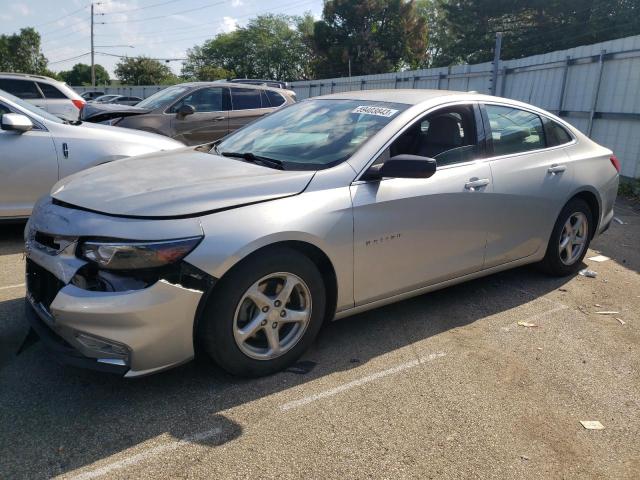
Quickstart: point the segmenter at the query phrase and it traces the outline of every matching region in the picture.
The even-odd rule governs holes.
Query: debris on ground
[[[523,460],[527,460],[527,461],[531,458],[525,455],[521,455],[520,458]]]
[[[601,423],[601,422],[595,420],[592,420],[588,421],[580,421],[580,422],[585,429],[592,430],[602,430],[605,428]]]
[[[584,269],[579,271],[579,275],[591,278],[595,278],[597,276],[597,272],[588,269]]]
[[[539,327],[539,325],[533,323],[522,321],[518,321],[517,324],[519,326],[531,328]]]
[[[596,314],[603,315],[613,315],[618,314],[621,312],[617,311],[597,311]]]
[[[566,292],[569,291],[565,288],[559,288],[558,291],[562,292]]]
[[[618,317],[615,317],[615,318],[621,325],[625,325],[626,323],[625,321]]]
[[[593,305],[596,307],[601,307],[601,305],[597,303]]]
[[[624,221],[617,217],[613,217],[613,220],[617,223],[621,225],[625,225],[626,223]]]
[[[610,257],[609,257],[602,255],[595,255],[597,256],[589,257],[588,260],[598,262],[604,262],[610,260]]]

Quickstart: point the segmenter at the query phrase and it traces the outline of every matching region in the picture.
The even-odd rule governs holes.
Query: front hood
[[[315,173],[311,171],[281,171],[238,160],[196,151],[192,147],[168,152],[162,152],[119,160],[76,173],[58,182],[53,188],[51,194],[54,200],[72,206],[105,214],[128,217],[153,218],[170,218],[194,216],[240,206],[298,194],[304,190]]]
[[[87,103],[82,109],[80,115],[80,120],[90,122],[99,122],[114,118],[138,115],[149,113],[151,110],[138,107],[116,104]]]

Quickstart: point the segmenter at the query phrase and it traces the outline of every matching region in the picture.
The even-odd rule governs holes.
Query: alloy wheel
[[[565,223],[560,236],[559,249],[560,260],[567,266],[572,265],[580,258],[587,242],[587,237],[589,232],[587,216],[581,212],[576,212],[571,214]]]
[[[311,319],[312,301],[309,288],[301,278],[291,273],[277,272],[266,276],[257,281],[243,294],[235,312],[233,326],[233,334],[237,345],[244,354],[257,360],[269,360],[282,356],[293,348],[303,336]]]

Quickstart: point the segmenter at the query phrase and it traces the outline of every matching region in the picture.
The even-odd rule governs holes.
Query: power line
[[[37,28],[56,22],[65,18],[73,15],[85,9],[90,5],[88,4],[87,4],[83,6],[74,11],[64,15],[56,19],[41,23],[33,26],[33,28]]]
[[[174,15],[178,15],[188,13],[218,6],[227,3],[227,1],[222,1],[216,2],[212,4],[189,9],[158,16],[138,19],[114,21],[108,22],[103,22],[106,24],[131,23],[136,23],[150,21],[160,19],[165,19],[169,16]]]
[[[150,8],[164,5],[177,2],[182,0],[168,0],[163,2],[162,2],[144,6],[135,8],[101,13],[101,15],[108,15],[124,13],[142,10]]]
[[[72,60],[80,58],[85,56],[90,55],[91,52],[87,52],[76,56],[63,59],[59,60],[51,61],[47,62],[48,64],[49,65],[54,64],[61,63]]]

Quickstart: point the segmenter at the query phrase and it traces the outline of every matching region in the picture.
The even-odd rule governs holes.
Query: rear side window
[[[59,89],[52,85],[44,83],[38,82],[40,89],[44,95],[48,99],[67,99],[67,96],[60,91]]]
[[[547,118],[543,119],[544,132],[545,134],[547,147],[562,145],[570,142],[572,138],[565,128],[560,125],[556,122]]]
[[[276,107],[281,105],[285,103],[285,99],[281,95],[276,92],[267,89],[266,93],[267,97],[269,100],[270,104],[272,107]]]
[[[4,79],[0,79],[0,89],[4,90],[14,95],[19,98],[26,99],[38,99],[42,98],[40,92],[37,88],[35,82],[28,80]]]
[[[247,88],[231,88],[231,95],[233,110],[237,110],[256,109],[263,108],[260,94],[260,90]],[[266,104],[265,107],[269,107]]]
[[[486,110],[489,120],[491,129],[493,149],[496,156],[503,155],[512,154],[545,148],[545,140],[542,122],[539,116],[529,112],[515,108],[504,106],[486,105]]]

